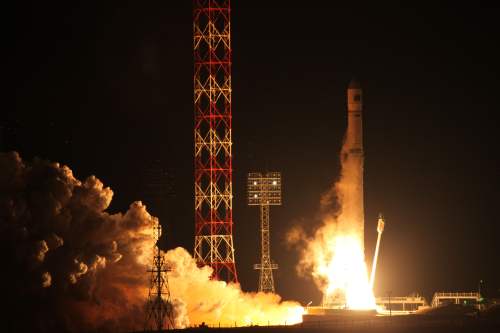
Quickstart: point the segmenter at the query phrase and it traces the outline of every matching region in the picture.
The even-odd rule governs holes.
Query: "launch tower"
[[[213,278],[238,283],[232,233],[233,226],[232,205],[232,149],[231,74],[230,0],[194,0],[193,35],[194,61],[194,99],[195,119],[194,123],[195,199],[195,233],[194,256],[199,266],[208,265],[213,268]]]
[[[269,221],[270,205],[281,205],[281,176],[279,172],[269,172],[264,175],[260,173],[249,173],[247,185],[248,191],[248,205],[257,205],[260,207],[261,241],[261,263],[253,265],[255,270],[260,270],[259,281],[259,292],[275,292],[273,274],[273,270],[279,266],[271,261],[270,252],[270,225]]]

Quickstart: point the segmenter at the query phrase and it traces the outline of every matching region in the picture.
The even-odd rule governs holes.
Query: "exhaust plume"
[[[288,242],[300,248],[301,258],[297,268],[299,274],[309,273],[323,294],[323,306],[356,309],[375,309],[375,300],[369,283],[364,254],[363,202],[358,199],[362,196],[362,184],[363,158],[349,154],[349,144],[345,139],[341,153],[341,172],[339,180],[323,195],[320,202],[322,225],[314,233],[312,237],[297,237],[305,232],[299,228],[292,229],[287,235]]]
[[[167,252],[165,257],[167,262],[173,270],[169,275],[169,282],[172,287],[171,292],[173,298],[182,300],[186,309],[184,318],[178,317],[177,320],[181,323],[180,327],[185,327],[191,324],[199,324],[204,322],[210,325],[232,326],[259,325],[273,325],[294,324],[302,321],[303,308],[297,302],[281,302],[280,295],[269,293],[246,293],[241,290],[239,284],[228,284],[223,281],[211,280],[212,268],[208,266],[198,268],[195,261],[189,253],[183,248],[177,248]]]
[[[144,295],[147,294],[148,278],[145,272],[150,260],[155,240],[151,226],[155,218],[148,214],[142,202],[134,202],[126,213],[111,214],[106,212],[114,193],[93,175],[82,182],[76,179],[68,167],[38,159],[29,165],[23,162],[17,153],[0,153],[0,186],[1,240],[7,251],[2,251],[4,264],[10,269],[3,286],[7,286],[8,304],[12,305],[9,326],[14,330],[30,330],[42,332],[57,331],[119,330],[140,328],[143,318]]]
[[[3,245],[2,262],[5,268],[2,278],[7,297],[7,331],[33,331],[40,332],[63,331],[122,331],[139,330],[143,328],[150,277],[146,270],[151,266],[156,239],[152,227],[159,221],[148,213],[145,206],[139,201],[131,204],[127,212],[114,214],[106,212],[114,193],[93,175],[82,181],[75,178],[69,167],[36,158],[32,163],[25,163],[17,153],[0,153],[0,239]],[[168,275],[171,289],[175,325],[180,328],[203,322],[224,325],[244,324],[291,323],[301,321],[302,307],[295,302],[280,302],[279,295],[243,293],[238,285],[210,280],[211,267],[198,268],[194,260],[186,250],[179,248],[164,253],[173,270]]]

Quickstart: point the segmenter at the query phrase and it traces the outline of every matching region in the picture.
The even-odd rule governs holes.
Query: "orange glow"
[[[354,235],[339,235],[332,239],[328,246],[327,251],[331,251],[330,256],[332,260],[326,261],[319,265],[317,274],[325,278],[326,284],[323,290],[325,306],[339,307],[358,310],[375,309],[375,299],[370,288],[367,270],[361,245],[358,238]]]
[[[212,269],[208,266],[198,267],[196,262],[184,248],[177,248],[166,252],[165,258],[172,271],[168,274],[169,284],[176,287],[171,289],[171,296],[173,301],[177,306],[176,327],[183,328],[192,325],[198,325],[204,322],[210,326],[219,326],[223,327],[257,325],[289,325],[302,322],[303,307],[297,302],[283,301],[279,295],[271,293],[248,293],[242,291],[239,284],[228,283],[211,279]]]

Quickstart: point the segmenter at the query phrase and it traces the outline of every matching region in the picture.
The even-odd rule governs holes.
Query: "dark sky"
[[[256,290],[258,274],[251,268],[259,259],[258,209],[245,206],[245,176],[250,170],[281,170],[284,184],[284,206],[271,209],[272,255],[280,267],[276,275],[277,291],[286,298],[318,302],[321,297],[311,281],[296,277],[297,253],[287,248],[283,237],[293,225],[300,224],[312,231],[318,224],[319,198],[339,175],[339,149],[346,126],[346,86],[353,75],[360,80],[364,90],[366,250],[370,262],[376,237],[376,216],[383,211],[387,223],[381,246],[376,294],[405,295],[416,290],[430,297],[434,291],[474,291],[480,278],[496,289],[500,287],[498,256],[500,252],[498,134],[500,71],[498,9],[470,2],[466,5],[415,7],[385,3],[367,7],[355,2],[341,5],[334,1],[276,1],[261,2],[232,0],[233,85],[234,227],[237,267],[244,290]],[[15,90],[15,108],[2,113],[2,151],[17,149],[26,160],[36,156],[68,164],[80,180],[93,173],[116,192],[111,211],[124,211],[133,200],[145,199],[147,176],[154,161],[170,174],[175,195],[166,197],[162,206],[152,204],[151,210],[167,228],[166,247],[182,246],[192,251],[194,240],[193,194],[192,7],[190,0],[125,2],[121,1],[45,2],[24,3],[16,9],[16,40],[9,65]]]

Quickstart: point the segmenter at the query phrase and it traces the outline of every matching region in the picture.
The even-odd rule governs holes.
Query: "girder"
[[[232,136],[231,83],[231,43],[230,20],[230,0],[194,0],[193,33],[194,67],[194,107],[195,111],[194,128],[195,192],[195,234],[194,255],[199,266],[210,265],[213,269],[213,278],[233,282],[238,282],[236,269],[232,233],[233,224],[232,209]]]

